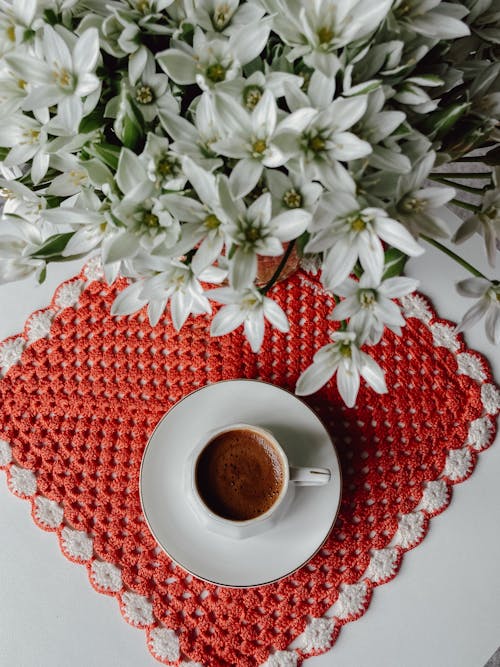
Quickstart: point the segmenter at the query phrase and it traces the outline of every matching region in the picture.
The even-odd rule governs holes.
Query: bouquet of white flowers
[[[112,305],[114,314],[128,314],[146,306],[152,325],[159,322],[167,308],[175,328],[180,329],[189,316],[211,312],[211,301],[222,304],[210,326],[215,337],[242,326],[253,351],[261,349],[266,323],[286,332],[288,320],[270,292],[293,252],[308,266],[321,270],[321,281],[337,302],[330,316],[341,323],[331,343],[319,350],[297,384],[298,394],[313,393],[336,373],[339,390],[347,405],[354,405],[361,377],[378,392],[386,391],[383,372],[368,353],[387,327],[397,333],[405,322],[395,300],[416,289],[416,281],[401,276],[407,256],[419,256],[430,242],[453,256],[474,275],[458,284],[462,292],[479,300],[465,316],[462,327],[484,316],[488,337],[500,342],[500,286],[439,242],[449,234],[439,209],[448,202],[472,213],[455,235],[458,243],[477,231],[484,236],[489,262],[493,265],[500,232],[500,191],[495,170],[473,174],[479,187],[457,185],[468,174],[441,169],[446,163],[478,161],[470,152],[482,148],[482,161],[494,167],[498,161],[500,4],[499,0],[113,0],[0,0],[0,184],[5,200],[3,215],[5,232],[0,235],[0,282],[15,280],[32,273],[43,282],[47,264],[99,252],[108,282],[123,274],[131,280]],[[258,276],[259,260],[276,257],[274,271],[263,283]],[[478,195],[476,203],[457,196],[457,188]]]

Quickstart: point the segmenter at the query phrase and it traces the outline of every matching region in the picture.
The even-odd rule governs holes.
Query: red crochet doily
[[[375,357],[385,370],[389,392],[381,396],[362,385],[355,409],[344,408],[333,381],[308,400],[331,430],[340,456],[343,478],[343,497],[339,518],[323,549],[301,570],[277,583],[256,589],[230,590],[206,584],[190,576],[168,559],[149,533],[141,511],[138,490],[140,461],[147,439],[161,416],[177,401],[196,387],[228,378],[259,378],[292,390],[301,371],[310,364],[314,351],[327,342],[335,324],[325,319],[332,305],[315,278],[301,273],[275,287],[273,296],[287,313],[291,326],[289,334],[269,330],[261,354],[253,354],[240,331],[218,339],[209,337],[209,316],[192,319],[178,334],[167,319],[151,329],[144,314],[119,318],[110,317],[110,305],[123,282],[109,287],[99,277],[99,266],[92,261],[78,277],[59,287],[49,308],[31,315],[23,333],[0,344],[0,465],[6,470],[10,490],[31,502],[34,521],[43,529],[56,531],[64,555],[85,566],[95,590],[115,596],[127,621],[146,630],[149,651],[164,664],[200,664],[210,667],[291,667],[331,647],[342,625],[364,614],[375,586],[394,578],[404,552],[423,540],[430,518],[448,506],[452,485],[465,479],[473,470],[477,453],[493,442],[500,397],[483,357],[467,349],[451,324],[437,318],[424,298],[415,294],[403,300],[404,312],[410,318],[401,338],[388,334],[375,349]]]

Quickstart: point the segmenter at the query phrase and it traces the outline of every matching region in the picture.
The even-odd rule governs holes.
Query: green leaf
[[[97,143],[93,144],[87,148],[88,152],[98,158],[114,171],[117,170],[120,152],[120,147],[115,145],[103,142],[105,143]]]
[[[393,277],[399,276],[403,273],[405,265],[408,259],[407,255],[406,255],[396,248],[389,248],[385,253],[385,263],[384,267],[383,280]]]
[[[104,125],[103,120],[102,111],[98,109],[94,111],[90,114],[82,119],[79,126],[78,131],[79,134],[87,134],[99,129]]]
[[[467,102],[455,104],[448,108],[443,110],[438,110],[428,115],[421,124],[419,129],[429,136],[430,139],[443,138],[448,132],[457,122],[465,114],[469,111],[471,104]]]
[[[54,257],[60,255],[65,248],[75,232],[67,232],[53,235],[50,237],[34,252],[30,256],[36,259],[50,259],[52,262]]]
[[[45,281],[47,273],[47,268],[48,267],[44,266],[40,273],[38,277],[38,283],[41,284]]]

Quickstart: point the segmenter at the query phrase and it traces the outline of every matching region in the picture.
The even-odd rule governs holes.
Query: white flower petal
[[[308,395],[314,393],[327,383],[334,374],[337,369],[336,365],[323,362],[318,363],[314,362],[300,376],[296,386],[295,393],[298,395]]]
[[[286,211],[276,216],[272,221],[272,225],[275,236],[281,241],[289,241],[298,238],[306,229],[312,217],[310,212],[303,209],[291,209],[293,210]]]
[[[360,383],[360,377],[359,372],[353,363],[348,365],[341,363],[337,371],[337,385],[340,395],[347,407],[354,407],[359,389]]]
[[[210,331],[212,336],[219,336],[224,335],[237,328],[244,322],[246,316],[244,311],[238,304],[229,304],[220,309],[213,319],[211,325],[211,329]],[[220,290],[213,290],[214,293]]]
[[[258,182],[263,170],[263,166],[260,161],[253,159],[241,159],[238,163],[232,170],[229,178],[232,194],[237,199],[243,198],[254,189]]]
[[[387,243],[397,248],[406,254],[412,256],[419,256],[425,251],[415,240],[411,234],[398,222],[389,218],[381,217],[377,217],[375,227],[376,233]]]
[[[195,83],[196,79],[196,71],[195,62],[193,58],[184,52],[177,49],[169,49],[156,55],[156,58],[162,68],[172,80],[181,85],[187,85]]]
[[[244,324],[244,332],[253,352],[257,353],[260,349],[263,341],[265,329],[265,323],[263,309],[260,308],[253,311],[251,315],[246,318]]]
[[[286,314],[280,306],[276,302],[265,296],[263,305],[264,315],[268,321],[279,330],[285,333],[289,331],[289,323]]]

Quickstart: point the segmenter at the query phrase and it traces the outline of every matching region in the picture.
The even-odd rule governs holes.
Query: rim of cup
[[[201,509],[209,515],[213,519],[229,525],[241,527],[258,523],[267,519],[275,513],[285,498],[289,485],[290,472],[288,458],[284,450],[274,435],[268,430],[260,426],[244,423],[236,423],[217,428],[212,430],[202,438],[194,449],[192,454],[191,487],[192,492],[197,502],[201,505]],[[232,519],[224,517],[218,514],[207,505],[199,492],[196,480],[197,465],[201,455],[208,446],[221,434],[234,430],[249,430],[258,433],[271,443],[271,445],[279,455],[282,464],[283,480],[282,487],[277,498],[271,507],[263,513],[250,519],[242,520]]]

